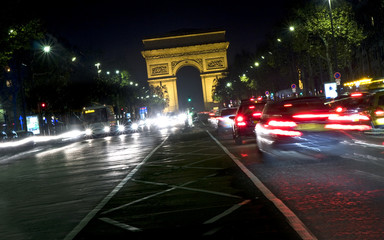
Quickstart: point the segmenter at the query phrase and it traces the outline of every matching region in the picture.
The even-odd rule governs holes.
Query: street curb
[[[291,210],[278,198],[254,175],[247,167],[243,165],[239,159],[234,155],[224,146],[207,130],[206,131],[208,134],[223,150],[236,164],[249,178],[254,184],[265,196],[269,200],[274,204],[277,208],[286,218],[291,227],[295,230],[302,239],[309,240],[317,240],[317,238],[305,225],[292,210]]]

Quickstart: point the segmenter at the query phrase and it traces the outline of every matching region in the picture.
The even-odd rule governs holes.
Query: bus
[[[117,123],[114,112],[113,107],[109,105],[98,105],[100,106],[84,107],[81,116],[85,130],[85,134],[90,137],[92,136],[109,135],[117,132],[120,130]]]

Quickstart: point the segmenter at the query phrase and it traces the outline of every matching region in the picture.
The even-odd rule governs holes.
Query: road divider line
[[[123,180],[121,180],[119,184],[103,199],[102,200],[97,206],[86,215],[72,231],[68,233],[64,240],[70,240],[74,238],[88,223],[106,204],[133,176],[147,161],[166,141],[170,135],[166,136],[164,140],[145,157],[142,162],[139,163],[133,170],[129,172]]]
[[[250,200],[245,200],[241,202],[234,205],[228,209],[212,218],[204,222],[204,224],[209,224],[213,223],[226,216],[230,214],[242,206],[250,202]]]
[[[138,232],[142,231],[141,229],[136,227],[125,224],[109,218],[105,218],[105,217],[103,218],[99,218],[100,220],[110,224],[121,228],[126,230],[134,232]]]
[[[309,240],[316,240],[317,238],[305,225],[292,210],[291,210],[278,198],[262,183],[260,179],[255,176],[242,162],[223,145],[207,130],[206,131],[208,134],[223,150],[236,164],[248,177],[253,183],[266,197],[269,200],[273,203],[286,218],[291,227],[297,232],[302,239]]]

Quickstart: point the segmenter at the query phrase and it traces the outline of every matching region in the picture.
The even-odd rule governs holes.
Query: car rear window
[[[242,104],[239,108],[238,114],[239,113],[246,115],[251,115],[255,112],[262,112],[265,105],[265,103],[251,103],[247,104]]]
[[[237,108],[232,108],[230,109],[223,109],[221,112],[221,116],[235,115],[237,110]]]
[[[315,112],[320,112],[329,111],[330,107],[327,105],[325,105],[323,101],[319,100],[304,100],[302,101],[286,101],[280,102],[268,103],[265,108],[263,114],[272,115],[291,115],[296,113]]]
[[[350,97],[331,103],[331,105],[332,107],[341,106],[348,109],[363,109],[369,107],[372,103],[372,96],[365,96],[363,97]]]

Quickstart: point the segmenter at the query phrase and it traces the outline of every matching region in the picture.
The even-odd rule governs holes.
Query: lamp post
[[[333,20],[333,16],[332,9],[331,0],[328,0],[330,13],[331,30],[332,38],[333,49],[334,67],[333,71],[335,72],[339,72],[337,71],[338,65],[336,49],[336,44],[334,28]],[[337,88],[338,93],[340,93],[340,89],[341,83]],[[332,79],[332,76],[329,77]]]

